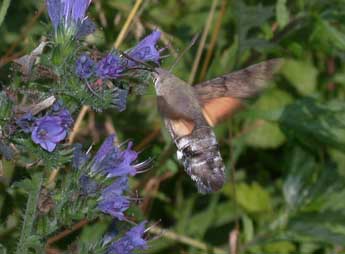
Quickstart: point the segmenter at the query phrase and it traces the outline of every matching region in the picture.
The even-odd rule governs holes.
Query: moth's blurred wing
[[[203,82],[194,86],[194,90],[199,101],[203,108],[204,115],[211,126],[213,126],[228,117],[241,107],[241,100],[255,96],[266,87],[269,80],[272,79],[273,74],[281,67],[283,60],[281,59],[272,59],[229,74],[221,76],[211,80]]]
[[[168,103],[162,96],[157,96],[157,105],[159,113],[161,114],[163,118],[167,119],[170,121],[170,125],[176,136],[180,137],[188,135],[192,132],[195,126],[195,124],[193,120],[187,115],[182,111],[177,108],[179,107],[173,107],[170,105]]]

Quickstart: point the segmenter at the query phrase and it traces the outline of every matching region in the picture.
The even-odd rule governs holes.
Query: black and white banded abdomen
[[[217,191],[224,185],[225,179],[225,167],[220,153],[218,144],[213,130],[209,127],[205,126],[193,130],[191,134],[181,137],[173,138],[177,147],[177,158],[182,161],[184,165],[186,173],[195,181],[199,192],[206,193]]]

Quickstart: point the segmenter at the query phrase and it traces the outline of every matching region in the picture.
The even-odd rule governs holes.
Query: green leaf
[[[218,203],[216,207],[214,208],[213,213],[213,219],[211,227],[219,227],[229,223],[233,221],[237,218],[237,215],[233,205],[232,202],[225,202],[221,203]],[[208,211],[201,211],[190,217],[188,226],[185,232],[189,235],[194,235],[198,233],[200,224],[204,222],[204,221],[208,219],[209,213]],[[228,212],[223,212],[226,211]]]
[[[286,5],[286,0],[278,0],[276,6],[276,11],[277,21],[281,29],[282,28],[283,28],[288,24],[289,20],[289,12]]]
[[[238,40],[239,50],[239,54],[243,53],[243,50],[253,48],[257,49],[261,47],[266,47],[272,45],[268,41],[264,41],[260,39],[256,36],[255,38],[249,38],[249,31],[255,28],[259,27],[265,23],[273,16],[273,12],[274,8],[271,6],[263,6],[262,4],[252,5],[246,5],[243,0],[234,1],[233,7],[237,11],[234,12],[236,19],[236,24],[239,41]]]
[[[246,125],[248,129],[252,129],[245,137],[246,144],[254,147],[267,148],[274,148],[278,147],[284,143],[286,139],[284,134],[280,129],[278,124],[273,122],[269,122],[264,120],[260,120],[252,121],[254,120],[249,120]],[[277,109],[291,102],[292,102],[292,97],[287,93],[281,90],[277,89],[272,89],[266,92],[253,106],[256,110],[272,110]]]
[[[6,93],[2,91],[1,93],[0,91],[0,126],[1,126],[7,122],[5,121],[8,121],[12,113],[12,108],[13,104],[10,100]],[[0,129],[1,131],[1,127]]]
[[[295,234],[307,236],[311,239],[315,241],[316,240],[323,242],[337,245],[341,246],[345,246],[345,234],[340,232],[336,232],[333,225],[333,227],[328,227],[326,226],[313,223],[310,223],[302,221],[291,221],[288,226],[288,230],[292,231],[292,234],[297,235]]]
[[[313,157],[300,148],[296,147],[289,156],[287,160],[289,162],[288,175],[284,183],[283,188],[283,192],[286,202],[291,209],[297,208],[298,206],[302,205],[305,199],[307,198],[308,192],[304,191],[310,183],[310,177],[315,168],[315,161]]]
[[[7,13],[7,11],[10,5],[11,1],[12,0],[3,0],[0,10],[0,26],[1,26],[4,20]]]
[[[305,95],[309,95],[313,94],[316,90],[318,72],[316,68],[310,63],[305,61],[300,61],[291,59],[287,59],[284,63],[281,72],[290,82],[297,90],[300,94]]]
[[[334,100],[327,103],[321,103],[312,98],[307,98],[298,101],[285,107],[280,114],[271,114],[271,118],[267,115],[271,120],[275,119],[279,121],[285,133],[292,138],[295,137],[303,144],[313,149],[317,148],[316,144],[321,143],[326,144],[345,151],[345,102]]]
[[[268,192],[262,187],[257,183],[248,184],[242,183],[237,186],[237,200],[240,205],[245,209],[250,212],[264,212],[271,211],[272,207],[272,201],[270,196]]]
[[[254,224],[252,219],[248,216],[244,214],[242,217],[243,228],[244,232],[245,242],[249,242],[253,240],[254,236]]]
[[[265,253],[270,253],[274,254],[278,253],[281,254],[285,254],[292,253],[296,251],[296,246],[292,243],[288,241],[278,241],[280,242],[275,242],[267,244],[264,247]]]
[[[331,25],[329,21],[322,19],[317,19],[317,23],[315,25],[315,30],[312,35],[312,37],[311,37],[313,41],[320,41],[325,47],[336,48],[339,50],[344,51],[345,49],[345,33],[336,28],[335,26]]]
[[[338,205],[338,201],[345,198],[344,178],[339,174],[334,165],[324,165],[317,163],[314,157],[309,153],[302,149],[297,147],[287,159],[286,161],[290,163],[288,170],[288,175],[283,186],[283,191],[285,199],[290,209],[309,211],[318,211],[327,209],[330,210],[343,210],[345,207],[342,202]]]
[[[345,152],[337,150],[337,149],[330,148],[329,150],[329,154],[333,160],[337,163],[339,171],[340,174],[344,176],[345,176]]]

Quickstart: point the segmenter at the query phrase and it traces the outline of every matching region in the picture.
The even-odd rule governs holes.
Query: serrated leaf
[[[283,191],[285,199],[290,209],[302,209],[310,211],[318,211],[326,209],[332,210],[333,209],[341,209],[340,207],[336,207],[337,203],[336,200],[340,200],[345,197],[345,189],[343,184],[344,179],[332,165],[326,166],[317,164],[312,154],[307,152],[300,148],[296,148],[286,160],[291,163],[288,171],[289,173],[283,185]]]
[[[313,99],[307,98],[298,101],[285,107],[280,114],[272,115],[271,119],[275,118],[281,125],[284,131],[288,136],[297,138],[300,142],[314,149],[316,144],[321,143],[332,146],[345,151],[345,104],[340,101],[334,100],[327,103],[320,103]]]
[[[304,61],[295,60],[291,59],[287,59],[284,63],[281,72],[290,82],[296,89],[300,94],[305,95],[309,95],[313,94],[316,90],[318,71],[311,63]]]
[[[315,29],[312,35],[312,40],[319,41],[325,45],[331,48],[335,47],[339,50],[344,51],[345,49],[345,33],[341,31],[334,26],[328,21],[323,19],[318,19],[316,24],[315,25]]]
[[[301,221],[291,221],[288,226],[288,230],[293,232],[291,234],[295,234],[307,236],[315,241],[316,240],[323,242],[337,245],[341,246],[345,246],[345,235],[344,233],[336,232],[333,227],[328,227],[326,226],[313,223],[309,223]]]
[[[235,14],[236,20],[236,24],[239,41],[239,53],[242,53],[245,49],[252,48],[256,49],[261,47],[259,46],[266,46],[268,45],[261,40],[260,45],[255,44],[249,37],[249,31],[254,28],[259,27],[266,22],[273,16],[273,12],[274,8],[271,6],[263,6],[262,4],[252,5],[246,5],[244,1],[240,0],[234,2],[234,9],[236,10]],[[254,38],[257,43],[258,38]]]
[[[306,198],[308,194],[307,187],[305,187],[309,185],[310,177],[312,173],[315,168],[315,163],[314,158],[307,153],[303,150],[299,148],[295,148],[297,149],[293,150],[289,158],[288,157],[289,165],[288,171],[289,173],[284,183],[283,188],[283,192],[285,200],[290,208],[295,208],[302,204]]]

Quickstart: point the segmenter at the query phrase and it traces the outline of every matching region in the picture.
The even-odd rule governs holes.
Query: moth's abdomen
[[[178,149],[177,153],[178,159],[183,162],[187,174],[191,176],[192,180],[195,181],[199,192],[204,193],[218,191],[224,185],[225,179],[225,168],[219,151],[219,147],[215,136],[211,128],[207,127],[196,129],[189,135],[174,140]]]

